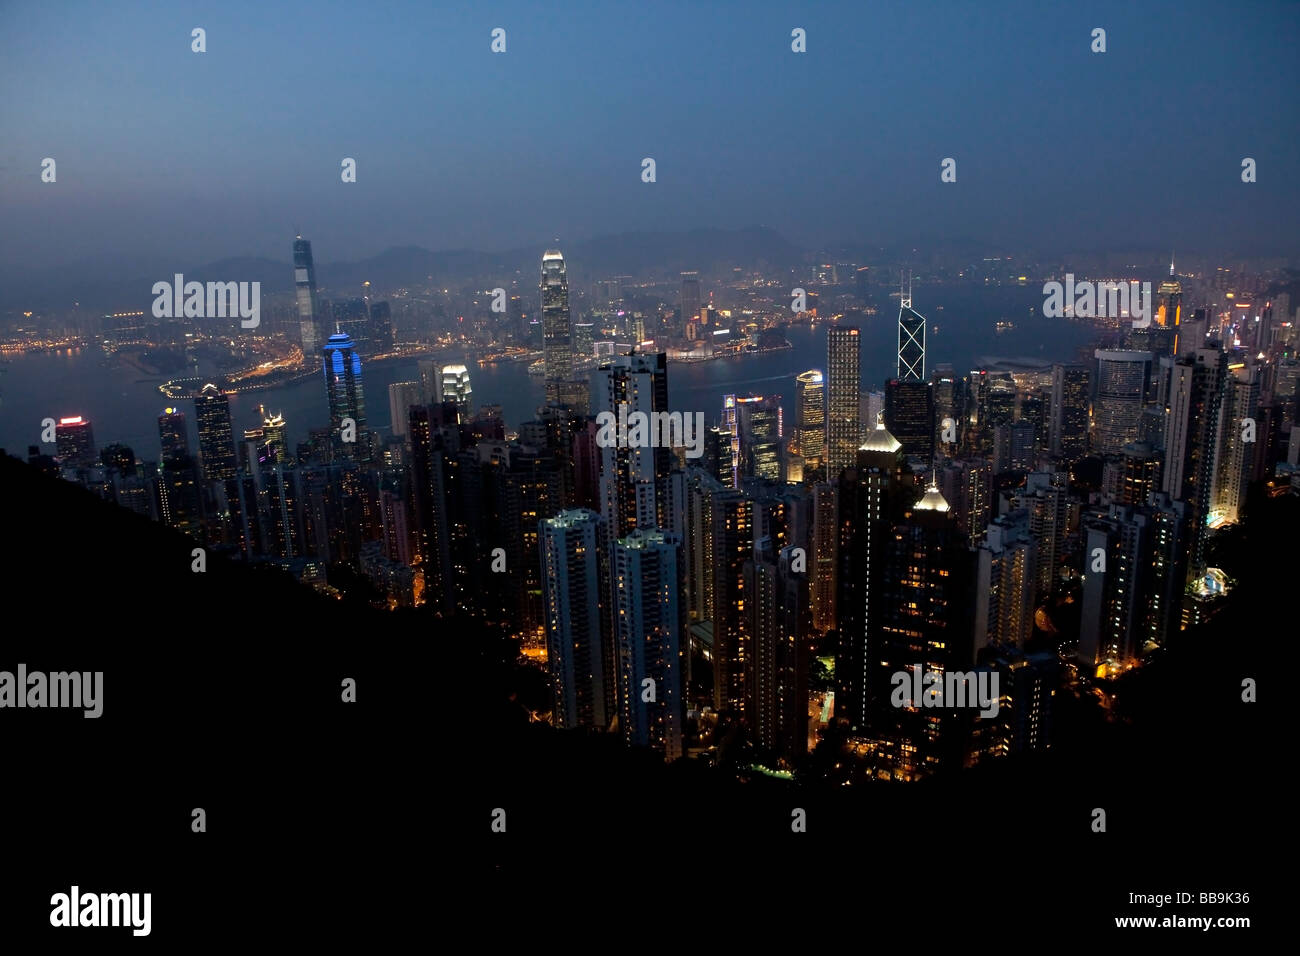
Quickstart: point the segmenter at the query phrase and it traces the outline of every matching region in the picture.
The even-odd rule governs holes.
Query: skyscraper
[[[1148,391],[1154,356],[1149,352],[1110,350],[1096,350],[1095,355],[1098,365],[1097,392],[1094,408],[1095,434],[1094,450],[1104,455],[1114,455],[1122,453],[1124,446],[1139,441],[1139,426]]]
[[[1177,355],[1179,344],[1177,339],[1182,319],[1182,304],[1183,292],[1181,284],[1176,277],[1173,257],[1171,255],[1169,278],[1160,284],[1157,294],[1156,324],[1160,327],[1174,330],[1175,341],[1173,354]]]
[[[1050,414],[1050,450],[1052,455],[1067,462],[1077,461],[1087,455],[1089,397],[1089,373],[1087,368],[1081,365],[1054,364],[1053,369]]]
[[[891,379],[886,383],[885,396],[884,422],[889,431],[901,442],[905,455],[931,462],[934,453],[935,425],[933,386],[928,381],[915,379]]]
[[[175,456],[189,454],[187,423],[184,413],[175,408],[167,408],[158,418],[161,452],[161,460],[165,461]]]
[[[909,287],[906,292],[900,292],[900,307],[898,319],[897,362],[896,377],[902,381],[926,381],[926,319],[912,308],[912,299],[909,279]]]
[[[305,361],[310,362],[320,348],[320,310],[317,293],[311,242],[298,235],[294,243],[295,288],[300,330],[300,341]]]
[[[783,413],[780,403],[780,396],[737,398],[738,421],[742,475],[782,482],[785,475],[785,446]]]
[[[81,416],[69,416],[61,419],[57,422],[55,432],[57,454],[62,464],[89,465],[95,461],[95,445],[90,421]]]
[[[793,765],[806,755],[808,742],[808,642],[811,620],[807,572],[797,571],[793,545],[776,551],[772,539],[765,537],[756,545],[752,559],[745,564],[745,578],[749,599],[752,656],[746,684],[749,697],[746,709],[751,738],[761,754],[771,754]]]
[[[860,400],[861,351],[859,328],[852,326],[836,326],[827,330],[828,343],[826,405],[827,461],[827,476],[835,479],[843,469],[855,464],[857,447],[861,441]]]
[[[203,477],[205,481],[234,479],[237,473],[232,425],[228,398],[215,384],[207,384],[194,399]]]
[[[411,406],[424,404],[422,383],[417,381],[396,382],[389,385],[390,416],[392,432],[395,437],[405,437],[409,435],[409,410]]]
[[[441,399],[443,403],[454,402],[466,421],[472,413],[472,391],[468,369],[462,364],[444,365],[441,371]]]
[[[348,335],[337,333],[331,336],[323,350],[323,370],[329,408],[332,446],[350,456],[362,439],[361,434],[366,425],[361,363],[361,359]],[[350,442],[343,440],[344,419],[350,419],[356,429],[355,440]]]
[[[627,447],[625,442],[614,441],[600,448],[601,461],[600,476],[601,512],[610,541],[626,536],[635,528],[663,528],[666,523],[667,483],[671,462],[671,450],[666,447]],[[668,400],[666,354],[661,352],[615,356],[592,373],[590,381],[590,404],[594,413],[608,412],[619,418],[621,406],[626,406],[626,414],[666,412]]]
[[[560,250],[547,250],[542,257],[540,290],[542,311],[546,396],[547,404],[562,404],[568,384],[573,378],[573,346],[566,264]]]
[[[1215,468],[1227,363],[1216,341],[1181,356],[1171,365],[1162,489],[1172,498],[1186,503],[1189,528],[1185,541],[1186,555],[1185,565],[1188,581],[1204,574],[1206,530],[1212,508]]]
[[[671,762],[682,755],[685,714],[683,687],[683,652],[686,646],[685,608],[681,600],[682,550],[678,536],[655,529],[636,529],[616,543],[613,559],[616,646],[619,671],[618,693],[620,722],[627,744],[652,748]]]
[[[809,370],[796,377],[796,422],[798,445],[798,452],[804,460],[806,467],[817,467],[824,461],[826,440],[826,399],[823,373],[818,370]]]
[[[603,729],[608,723],[605,682],[615,676],[605,674],[600,607],[598,547],[600,518],[594,511],[576,508],[541,521],[540,542],[545,627],[548,647],[548,663],[554,699],[553,724],[561,728],[584,727]]]
[[[681,272],[681,320],[684,326],[698,317],[701,306],[701,292],[699,276],[697,271]]]
[[[887,570],[885,559],[893,525],[911,493],[903,484],[904,457],[901,444],[886,428],[881,417],[858,451],[855,466],[842,474],[838,490],[837,596],[835,606],[840,639],[840,659],[835,667],[840,687],[836,698],[836,717],[846,719],[851,728],[866,728],[875,692],[874,662],[880,657],[872,635],[878,631],[881,605],[877,599]]]

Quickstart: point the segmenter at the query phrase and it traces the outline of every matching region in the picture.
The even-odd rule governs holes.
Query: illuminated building
[[[826,422],[827,458],[827,477],[836,479],[842,470],[854,465],[856,450],[861,441],[860,401],[861,347],[859,328],[852,326],[835,326],[827,330]]]
[[[1154,356],[1149,352],[1110,350],[1098,350],[1094,353],[1098,363],[1096,400],[1094,407],[1095,436],[1094,449],[1102,455],[1115,455],[1121,453],[1125,445],[1138,441],[1142,411],[1147,398]]]
[[[462,414],[463,420],[468,420],[472,411],[472,391],[468,369],[464,365],[457,364],[443,366],[441,373],[440,399],[443,403],[454,402]]]
[[[553,694],[552,724],[561,728],[586,727],[603,730],[608,724],[605,658],[603,653],[598,550],[600,517],[594,511],[575,508],[541,522],[540,541],[545,631],[547,639],[547,662]]]
[[[200,455],[204,481],[234,479],[237,473],[234,443],[228,397],[212,384],[206,384],[194,400],[196,413]]]
[[[559,250],[547,250],[542,257],[540,286],[544,350],[546,400],[547,404],[564,404],[566,391],[573,379],[573,347],[566,263]]]
[[[1086,456],[1088,449],[1089,389],[1089,370],[1081,365],[1054,364],[1052,372],[1052,386],[1049,418],[1050,424],[1050,451],[1053,456],[1065,462],[1074,462]]]
[[[682,551],[679,537],[659,530],[638,528],[616,542],[612,561],[617,659],[619,671],[618,688],[620,726],[627,744],[652,748],[670,762],[682,756],[685,701],[683,690],[683,653],[687,646],[685,606],[681,603]]]
[[[175,456],[189,454],[187,423],[184,413],[175,408],[167,408],[158,419],[161,453],[161,460],[164,461]]]
[[[71,416],[58,419],[55,429],[55,436],[57,455],[61,463],[67,465],[92,465],[95,460],[95,446],[92,427],[90,421],[81,416]]]
[[[809,468],[818,468],[825,459],[826,433],[826,399],[823,373],[818,370],[809,370],[796,377],[796,419],[797,451]]]
[[[317,297],[316,282],[311,242],[298,235],[294,243],[294,271],[296,300],[298,312],[300,341],[304,358],[309,363],[320,347],[320,305]]]
[[[330,337],[323,350],[323,368],[330,418],[331,445],[335,453],[349,458],[358,455],[357,449],[366,441],[363,434],[366,424],[361,358],[348,334],[336,333]],[[344,419],[350,419],[355,432],[354,441],[344,441]]]

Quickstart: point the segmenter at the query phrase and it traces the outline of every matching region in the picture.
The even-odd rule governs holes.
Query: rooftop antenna
[[[1172,278],[1176,277],[1175,276],[1174,254],[1172,250],[1171,253],[1170,276]]]

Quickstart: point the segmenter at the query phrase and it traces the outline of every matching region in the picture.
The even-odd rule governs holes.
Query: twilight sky
[[[800,2],[344,2],[0,2],[0,280],[92,260],[98,268],[164,268],[248,254],[286,259],[296,229],[313,240],[319,262],[361,258],[395,245],[497,249],[635,230],[770,225],[806,246],[838,240],[971,238],[1054,251],[1112,246],[1293,254],[1299,249],[1300,4],[1276,2]],[[940,183],[942,158],[957,159],[957,183]],[[1241,160],[1257,159],[1258,183],[1241,183]],[[1107,53],[1090,53],[1092,28],[1107,30]],[[493,27],[507,30],[507,53],[489,51]],[[342,158],[357,160],[357,183],[340,182]],[[658,182],[641,183],[641,159],[656,159]],[[207,30],[207,53],[191,53],[192,28]],[[794,27],[807,30],[807,54],[790,52]],[[57,183],[40,182],[44,157],[57,160]]]

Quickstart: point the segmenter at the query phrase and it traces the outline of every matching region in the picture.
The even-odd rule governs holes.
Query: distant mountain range
[[[796,270],[809,254],[773,230],[762,226],[734,230],[704,229],[678,233],[635,232],[594,238],[560,246],[568,263],[571,283],[582,284],[617,275],[672,278],[685,269],[716,273],[738,267],[773,272]],[[112,311],[148,308],[153,300],[151,289],[155,281],[170,281],[177,270],[189,281],[259,281],[264,296],[293,290],[292,261],[253,257],[233,257],[209,263],[188,265],[130,279],[95,278],[103,272],[87,264],[21,277],[2,291],[1,309],[67,309],[75,302],[83,309]],[[317,248],[317,282],[326,294],[359,295],[362,282],[369,280],[378,292],[444,280],[460,282],[483,278],[505,283],[519,276],[534,283],[546,245],[540,244],[494,253],[466,250],[431,251],[417,246],[393,247],[371,258],[350,262],[322,262]]]

